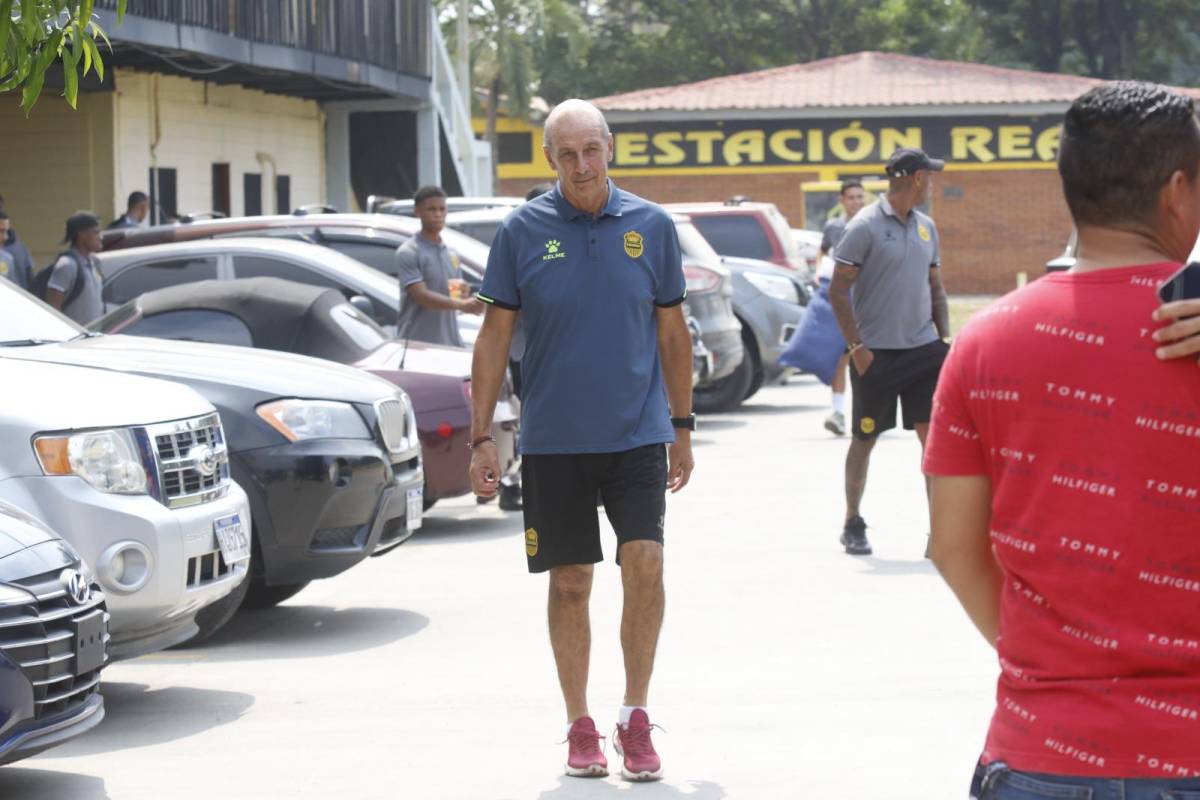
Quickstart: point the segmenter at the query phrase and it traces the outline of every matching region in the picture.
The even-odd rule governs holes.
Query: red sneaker
[[[567,775],[577,777],[603,777],[608,775],[607,761],[599,745],[600,740],[604,738],[598,732],[592,719],[586,716],[578,719],[573,723],[568,733],[569,753],[565,771]]]
[[[623,758],[622,775],[625,779],[632,781],[653,781],[661,779],[662,775],[661,761],[655,750],[651,740],[651,729],[659,726],[652,726],[645,711],[638,709],[633,712],[628,725],[618,725],[613,737],[614,747],[618,755]]]

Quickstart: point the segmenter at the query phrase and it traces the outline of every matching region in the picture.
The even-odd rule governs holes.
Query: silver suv
[[[246,577],[250,554],[251,519],[246,495],[230,477],[225,435],[214,407],[193,390],[180,384],[94,369],[5,358],[6,350],[43,342],[39,339],[0,341],[0,383],[11,389],[0,411],[0,497],[44,521],[70,542],[94,571],[109,601],[112,658],[127,658],[171,646],[195,635],[195,613],[229,593]],[[43,331],[47,339],[59,340],[59,332]],[[64,331],[77,332],[63,319]]]

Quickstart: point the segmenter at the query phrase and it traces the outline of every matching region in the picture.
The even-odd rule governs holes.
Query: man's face
[[[11,226],[11,221],[8,219],[0,219],[0,245],[2,245],[6,242]]]
[[[144,221],[148,217],[149,205],[148,201],[144,201],[134,205],[130,211],[130,216],[140,222]]]
[[[414,212],[422,224],[422,229],[428,233],[439,234],[444,229],[447,211],[446,197],[430,197],[415,206]]]
[[[79,233],[76,239],[77,245],[80,250],[87,253],[99,252],[102,248],[101,228],[98,226],[94,226]]]
[[[603,202],[608,186],[607,165],[613,156],[613,140],[611,134],[606,137],[601,126],[596,119],[583,114],[575,114],[563,118],[557,122],[551,139],[544,151],[548,161],[555,170],[564,195],[571,204],[580,209],[594,208]]]
[[[854,217],[865,205],[865,191],[859,187],[852,187],[841,193],[841,202],[847,219]]]

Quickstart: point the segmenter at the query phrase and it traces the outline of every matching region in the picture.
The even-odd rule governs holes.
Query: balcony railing
[[[309,51],[418,76],[430,76],[428,32],[430,5],[429,0],[128,0],[127,14],[173,24],[194,26],[254,42]],[[115,12],[118,0],[96,0],[96,8]],[[107,31],[115,40],[121,35],[118,29]]]

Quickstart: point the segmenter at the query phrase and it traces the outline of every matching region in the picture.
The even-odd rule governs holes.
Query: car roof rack
[[[368,196],[366,204],[366,213],[375,213],[381,206],[391,202],[395,202],[397,198],[386,195],[375,195],[373,194]]]
[[[196,211],[183,214],[178,216],[178,221],[185,224],[204,219],[223,219],[228,218],[227,214],[223,212],[212,210],[207,211]]]
[[[736,195],[726,199],[723,204],[726,206],[737,206],[751,201],[750,197],[746,195]]]
[[[295,216],[303,216],[311,214],[333,214],[338,213],[338,209],[330,205],[318,203],[302,205],[293,210],[292,214]]]

